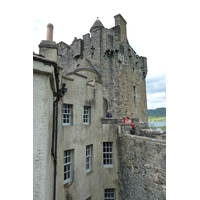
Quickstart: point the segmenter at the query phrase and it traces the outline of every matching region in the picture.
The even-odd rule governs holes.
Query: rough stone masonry
[[[126,26],[127,23],[122,16],[119,14],[115,16],[115,26],[109,29],[105,28],[99,19],[97,19],[91,28],[89,33],[83,35],[83,39],[79,39],[75,38],[70,46],[61,41],[58,45],[58,65],[63,67],[63,74],[66,75],[72,72],[76,72],[86,76],[86,71],[94,72],[95,76],[89,77],[87,78],[90,79],[102,81],[103,87],[103,94],[106,104],[105,111],[107,107],[111,110],[113,117],[119,118],[128,116],[131,118],[137,118],[142,122],[148,122],[147,115],[146,85],[147,65],[147,58],[138,55],[129,44],[127,37]]]
[[[117,145],[118,149],[119,174],[119,178],[120,198],[124,200],[129,200],[134,198],[134,200],[146,200],[150,199],[155,200],[166,200],[166,140],[160,139],[156,139],[134,135],[126,134],[125,128],[121,127],[122,129],[120,132],[122,133],[118,135],[118,141]]]

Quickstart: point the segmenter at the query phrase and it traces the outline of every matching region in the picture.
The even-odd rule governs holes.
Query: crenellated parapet
[[[148,71],[147,68],[147,58],[145,57],[140,56],[141,67],[143,74],[143,75],[145,79]]]
[[[81,39],[74,38],[72,45],[71,44],[72,54],[73,58],[77,58],[82,56],[83,47],[83,43]]]
[[[147,68],[147,58],[138,55],[130,45],[128,41],[126,27],[127,23],[123,17],[119,14],[115,16],[115,26],[109,29],[105,27],[99,19],[96,20],[90,29],[90,33],[85,34],[82,39],[75,38],[70,46],[62,42],[58,44],[58,49],[59,53],[58,60],[59,65],[64,68],[64,73],[77,72],[86,75],[90,79],[102,80],[103,86],[103,96],[107,101],[106,107],[111,109],[114,117],[123,117],[128,115],[133,118],[138,118],[142,121],[147,122],[146,82]],[[90,65],[95,67],[87,67]]]

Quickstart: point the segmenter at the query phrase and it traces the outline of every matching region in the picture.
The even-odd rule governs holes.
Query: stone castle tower
[[[48,23],[46,40],[42,40],[39,46],[39,54],[33,54],[33,156],[33,200],[83,199],[87,200],[111,199],[115,200],[146,199],[155,199],[166,200],[166,135],[145,129],[147,125],[147,111],[146,88],[147,61],[145,57],[138,56],[128,43],[126,29],[126,21],[119,13],[115,18],[115,26],[109,29],[105,28],[99,19],[95,21],[88,34],[83,35],[83,39],[75,38],[70,46],[62,42],[56,43],[53,39],[53,25]],[[132,118],[135,128],[135,135],[130,135],[130,124],[122,124],[121,118],[126,116]],[[106,118],[105,114],[108,108],[112,111],[113,118]]]
[[[83,39],[74,38],[74,40],[70,46],[61,41],[58,45],[58,65],[63,67],[63,75],[67,75],[70,73],[75,72],[89,77],[88,79],[99,81],[103,83],[104,109],[104,113],[109,107],[114,117],[119,118],[128,116],[132,118],[138,118],[140,122],[148,122],[147,113],[146,83],[147,67],[147,58],[140,56],[139,57],[130,45],[127,38],[126,23],[125,19],[119,14],[115,16],[115,26],[109,29],[105,28],[99,19],[96,20],[90,30],[90,33],[83,35]],[[94,73],[87,73],[92,72]]]

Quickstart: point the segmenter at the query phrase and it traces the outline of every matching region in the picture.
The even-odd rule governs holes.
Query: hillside
[[[166,117],[166,108],[158,108],[156,109],[149,109],[147,110],[148,114],[148,117]]]

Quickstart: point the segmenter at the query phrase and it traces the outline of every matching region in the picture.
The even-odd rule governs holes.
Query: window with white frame
[[[84,106],[83,120],[83,123],[86,124],[90,124],[90,107],[88,106]]]
[[[105,195],[104,193],[105,199],[106,200],[115,200],[115,189],[105,189]]]
[[[88,145],[87,147],[86,145],[86,173],[90,172],[91,170],[92,155],[92,145]]]
[[[107,167],[111,166],[112,168],[113,164],[113,143],[111,142],[103,142],[103,162],[104,166],[109,166]]]
[[[72,150],[67,150],[65,151],[64,152],[64,183],[67,183],[71,181],[72,179]]]
[[[72,105],[64,104],[63,105],[63,125],[71,125],[72,123]]]

